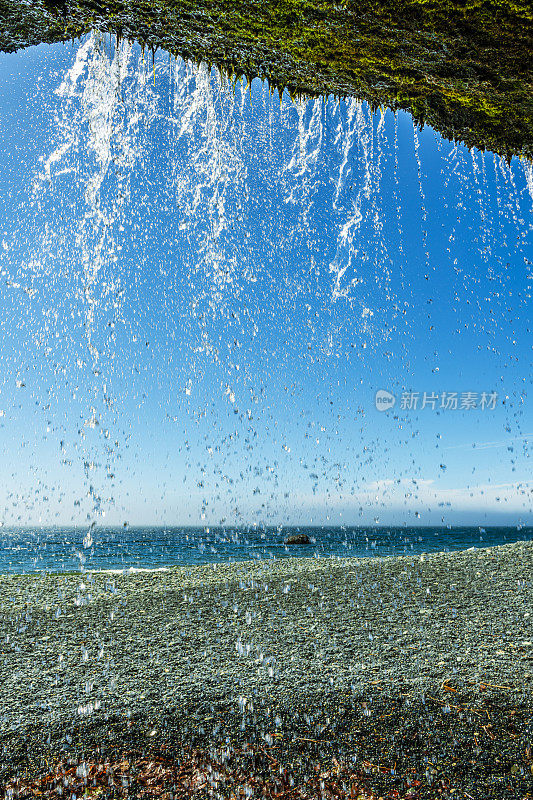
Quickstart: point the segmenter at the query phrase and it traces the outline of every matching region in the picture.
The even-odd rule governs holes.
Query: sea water
[[[182,565],[294,557],[327,558],[395,556],[467,549],[471,547],[486,547],[533,539],[532,527],[351,527],[298,527],[261,528],[151,527],[98,528],[93,534],[91,547],[87,547],[86,528],[3,528],[0,532],[0,573],[19,573],[96,570],[159,569]],[[307,533],[309,544],[285,545],[285,539],[297,533]]]

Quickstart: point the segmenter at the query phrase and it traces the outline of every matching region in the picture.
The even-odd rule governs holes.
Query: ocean
[[[516,541],[533,539],[533,527],[454,527],[450,528],[428,527],[297,527],[251,529],[235,527],[231,528],[157,527],[97,528],[92,531],[92,543],[87,542],[87,528],[0,528],[0,573],[20,573],[104,570],[158,569],[179,565],[297,557],[324,558],[393,556],[458,550],[499,545]],[[309,544],[287,546],[283,540],[297,533],[306,533],[310,540]]]

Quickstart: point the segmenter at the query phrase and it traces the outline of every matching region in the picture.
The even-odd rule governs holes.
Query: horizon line
[[[37,529],[42,530],[60,529],[77,530],[86,530],[91,527],[95,531],[100,529],[115,530],[145,529],[156,528],[160,529],[175,528],[194,530],[202,529],[206,531],[213,529],[221,530],[233,528],[262,531],[306,528],[323,530],[334,529],[379,529],[396,528],[432,529],[446,531],[461,528],[466,528],[483,530],[499,528],[514,528],[518,530],[529,529],[533,530],[533,523],[485,523],[480,525],[469,523],[439,524],[408,523],[394,524],[379,523],[363,524],[330,524],[296,523],[261,525],[256,523],[227,525],[223,524],[189,524],[171,523],[163,524],[159,523],[127,524],[109,524],[101,525],[97,523],[81,524],[55,524],[29,523],[20,525],[0,523],[0,531],[12,529],[23,530]]]

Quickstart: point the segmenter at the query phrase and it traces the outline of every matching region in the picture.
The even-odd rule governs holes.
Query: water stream
[[[486,787],[524,787],[531,768],[531,542],[533,531],[532,440],[533,165],[473,150],[414,126],[410,115],[377,110],[358,100],[300,99],[274,95],[258,79],[246,86],[203,64],[194,64],[95,32],[71,45],[45,45],[0,57],[0,685],[1,780],[10,780],[6,796],[16,800],[39,769],[48,776],[30,794],[50,797],[56,782],[63,797],[145,796],[163,782],[169,797],[191,797],[191,785],[221,799],[221,772],[234,769],[225,796],[270,797],[348,797],[361,785],[377,788],[372,796],[419,798],[417,787],[481,798]],[[323,788],[345,770],[344,794]],[[293,784],[311,773],[315,782],[296,795]],[[259,777],[263,754],[275,778]]]
[[[208,524],[395,521],[455,522],[455,504],[468,516],[478,500],[487,504],[478,521],[506,513],[505,523],[522,524],[530,518],[528,462],[532,419],[526,408],[528,308],[531,297],[531,165],[452,145],[428,129],[416,130],[407,115],[376,111],[357,101],[279,99],[257,80],[248,88],[208,69],[160,53],[153,59],[132,44],[93,33],[71,50],[41,48],[33,67],[46,126],[33,140],[40,158],[27,158],[21,188],[6,200],[0,267],[5,283],[2,420],[25,429],[29,441],[19,448],[3,496],[5,524],[87,524],[87,546],[92,545],[94,524],[127,522]],[[445,414],[444,395],[474,392],[479,406]],[[396,395],[395,414],[378,415],[373,396],[380,388]],[[406,408],[405,392],[438,396],[437,407]],[[493,475],[486,447],[504,455],[500,476]],[[496,409],[480,408],[482,394],[499,397]]]

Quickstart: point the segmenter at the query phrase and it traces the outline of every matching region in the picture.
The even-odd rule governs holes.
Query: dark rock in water
[[[292,535],[287,537],[284,542],[286,545],[307,544],[311,543],[309,537],[305,534],[298,534]]]

